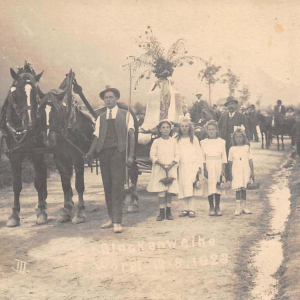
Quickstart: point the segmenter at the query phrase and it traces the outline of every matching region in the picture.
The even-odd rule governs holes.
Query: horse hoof
[[[64,211],[61,215],[60,214],[57,220],[57,223],[62,223],[71,221],[71,215],[68,213]]]
[[[37,217],[36,224],[39,225],[43,225],[47,223],[48,222],[47,215],[46,213],[42,214],[39,214]]]
[[[86,222],[85,221],[85,216],[78,216],[76,214],[72,220],[73,225],[74,224],[78,224]]]
[[[20,224],[20,218],[15,216],[10,216],[7,223],[7,227],[18,227]]]
[[[129,205],[128,210],[127,208],[127,213],[132,213],[140,211],[139,210],[138,206],[134,205]]]

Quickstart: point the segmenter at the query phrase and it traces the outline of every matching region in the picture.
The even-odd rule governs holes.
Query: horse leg
[[[262,142],[261,148],[264,149],[264,132],[262,130],[261,134],[261,138]]]
[[[54,160],[57,168],[60,174],[61,180],[64,196],[64,207],[59,217],[58,218],[57,222],[60,223],[71,221],[71,219],[72,215],[71,215],[74,204],[73,200],[72,199],[73,194],[71,186],[72,171],[73,167],[70,157],[66,157],[63,155],[54,155]]]
[[[278,151],[280,148],[279,135],[278,133],[277,135],[277,147]]]
[[[130,203],[127,210],[128,213],[135,212],[137,212],[139,209],[138,199],[137,190],[138,172],[138,167],[136,162],[134,162],[130,170],[130,175],[131,183],[132,185],[130,189],[131,191],[131,198]]]
[[[281,137],[282,145],[282,150],[286,149],[284,147],[284,137],[282,133]]]
[[[20,193],[22,189],[22,165],[23,157],[20,156],[22,155],[11,155],[9,159],[10,159],[10,161],[12,172],[13,187],[14,195],[14,204],[12,210],[12,214],[9,218],[7,224],[8,227],[16,227],[20,225],[20,219],[19,215],[20,211]]]
[[[37,155],[32,157],[33,165],[34,163],[35,172],[34,185],[38,193],[38,199],[37,218],[36,223],[39,225],[46,224],[47,222],[46,204],[47,192],[47,168],[44,159],[44,155]]]
[[[76,214],[72,220],[72,223],[77,224],[85,222],[86,215],[85,214],[85,207],[83,197],[83,193],[85,189],[84,180],[84,161],[82,156],[75,156],[74,158],[75,178],[75,185],[78,195],[78,209]]]

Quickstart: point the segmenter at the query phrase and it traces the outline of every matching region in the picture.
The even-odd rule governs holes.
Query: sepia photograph
[[[300,300],[300,55],[300,2],[295,0],[168,0],[0,0],[0,300],[285,300]]]

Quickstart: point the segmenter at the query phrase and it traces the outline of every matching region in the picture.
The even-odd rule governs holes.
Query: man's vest
[[[115,119],[106,119],[107,112],[105,112],[100,115],[100,127],[99,138],[97,146],[97,152],[101,152],[104,149],[115,147],[117,147],[119,152],[125,151],[126,147],[126,136],[127,132],[126,125],[126,119],[127,111],[119,108]]]

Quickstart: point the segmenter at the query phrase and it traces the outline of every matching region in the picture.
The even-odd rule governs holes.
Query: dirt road
[[[49,224],[42,226],[35,225],[35,214],[34,209],[37,197],[32,185],[26,186],[22,192],[21,217],[21,226],[17,228],[6,228],[6,222],[11,210],[12,194],[10,190],[0,192],[0,299],[38,299],[42,300],[51,299],[204,299],[247,299],[255,271],[247,267],[251,259],[251,247],[255,245],[267,228],[269,221],[269,209],[266,197],[273,180],[272,176],[287,156],[289,151],[277,151],[274,144],[271,150],[260,150],[260,143],[252,144],[256,177],[261,183],[261,190],[248,192],[249,206],[252,211],[252,215],[233,216],[235,206],[234,191],[221,199],[222,217],[208,217],[208,200],[202,197],[197,201],[196,208],[197,215],[195,219],[178,217],[182,207],[180,201],[173,201],[173,221],[156,222],[158,208],[156,196],[149,194],[145,190],[149,175],[142,175],[139,182],[140,213],[125,214],[123,220],[123,234],[116,234],[110,229],[103,230],[99,226],[107,220],[107,216],[100,176],[91,173],[86,169],[86,189],[85,196],[87,219],[85,223],[76,225],[70,223],[56,224],[56,218],[63,205],[63,196],[58,173],[51,174],[48,184],[49,188],[48,207]],[[17,268],[16,259],[26,262],[27,274],[16,272],[11,267]]]

